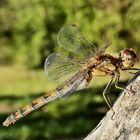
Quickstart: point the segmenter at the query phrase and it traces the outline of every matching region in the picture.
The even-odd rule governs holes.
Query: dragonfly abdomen
[[[50,92],[45,94],[46,95],[43,95],[40,97],[32,101],[31,103],[24,107],[20,109],[19,109],[14,113],[9,116],[3,123],[4,126],[9,126],[10,124],[14,124],[16,121],[25,116],[31,112],[35,110],[49,102],[54,100],[58,97],[55,93],[55,90],[54,90]]]

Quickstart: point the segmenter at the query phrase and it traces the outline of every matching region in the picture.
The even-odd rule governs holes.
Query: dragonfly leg
[[[112,107],[112,104],[108,96],[107,95],[107,94],[112,83],[114,78],[114,75],[112,75],[112,76],[106,87],[103,92],[103,95],[104,99],[106,102],[108,106],[113,112],[113,114],[111,118],[113,118],[113,117],[115,113],[115,112]]]
[[[136,68],[127,68],[122,70],[126,70],[129,74],[136,74],[138,72],[129,72],[129,70],[133,70],[136,71],[140,70],[140,69]]]
[[[139,68],[125,68],[127,69],[123,69],[126,70],[140,70]]]
[[[136,72],[133,72],[125,71],[129,74],[136,74]]]
[[[129,92],[133,93],[135,92],[131,89],[127,89],[124,87],[119,86],[120,74],[118,71],[116,74],[115,85],[115,87],[121,90],[127,90]]]
[[[115,87],[122,90],[125,90],[126,88],[119,86],[120,74],[118,71],[116,74],[115,85]]]

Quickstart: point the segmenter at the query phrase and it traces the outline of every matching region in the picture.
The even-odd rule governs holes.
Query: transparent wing
[[[84,69],[82,70],[77,72],[76,74],[63,84],[56,88],[56,92],[59,97],[62,98],[63,98],[69,95],[75,91],[80,89],[82,88],[80,87],[85,88],[87,83],[86,78],[87,73],[88,75],[88,69]]]
[[[45,62],[44,69],[45,67],[45,73],[46,73],[49,80],[53,80],[58,82],[62,82],[61,83],[73,76],[73,75],[77,73],[76,72],[80,70],[82,66],[81,64],[73,61],[66,57],[65,57],[60,53],[54,53],[47,57],[47,58]]]
[[[58,42],[62,48],[63,47],[65,49],[70,51],[73,52],[83,55],[83,58],[87,58],[91,55],[95,54],[98,50],[96,46],[90,41],[85,38],[87,37],[83,37],[85,36],[81,34],[77,26],[73,24],[74,25],[67,25],[62,28],[59,32],[57,38]]]

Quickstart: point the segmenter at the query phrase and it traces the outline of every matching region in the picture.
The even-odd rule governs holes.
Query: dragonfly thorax
[[[130,68],[134,66],[136,58],[136,54],[132,48],[126,48],[122,50],[121,49],[119,56],[119,58],[122,62],[123,67],[126,68]]]

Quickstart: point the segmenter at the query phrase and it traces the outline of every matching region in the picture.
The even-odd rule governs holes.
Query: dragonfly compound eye
[[[123,65],[126,69],[127,68],[133,67],[136,59],[136,54],[132,48],[126,48],[120,51],[120,55],[119,55],[121,60],[122,60]]]

